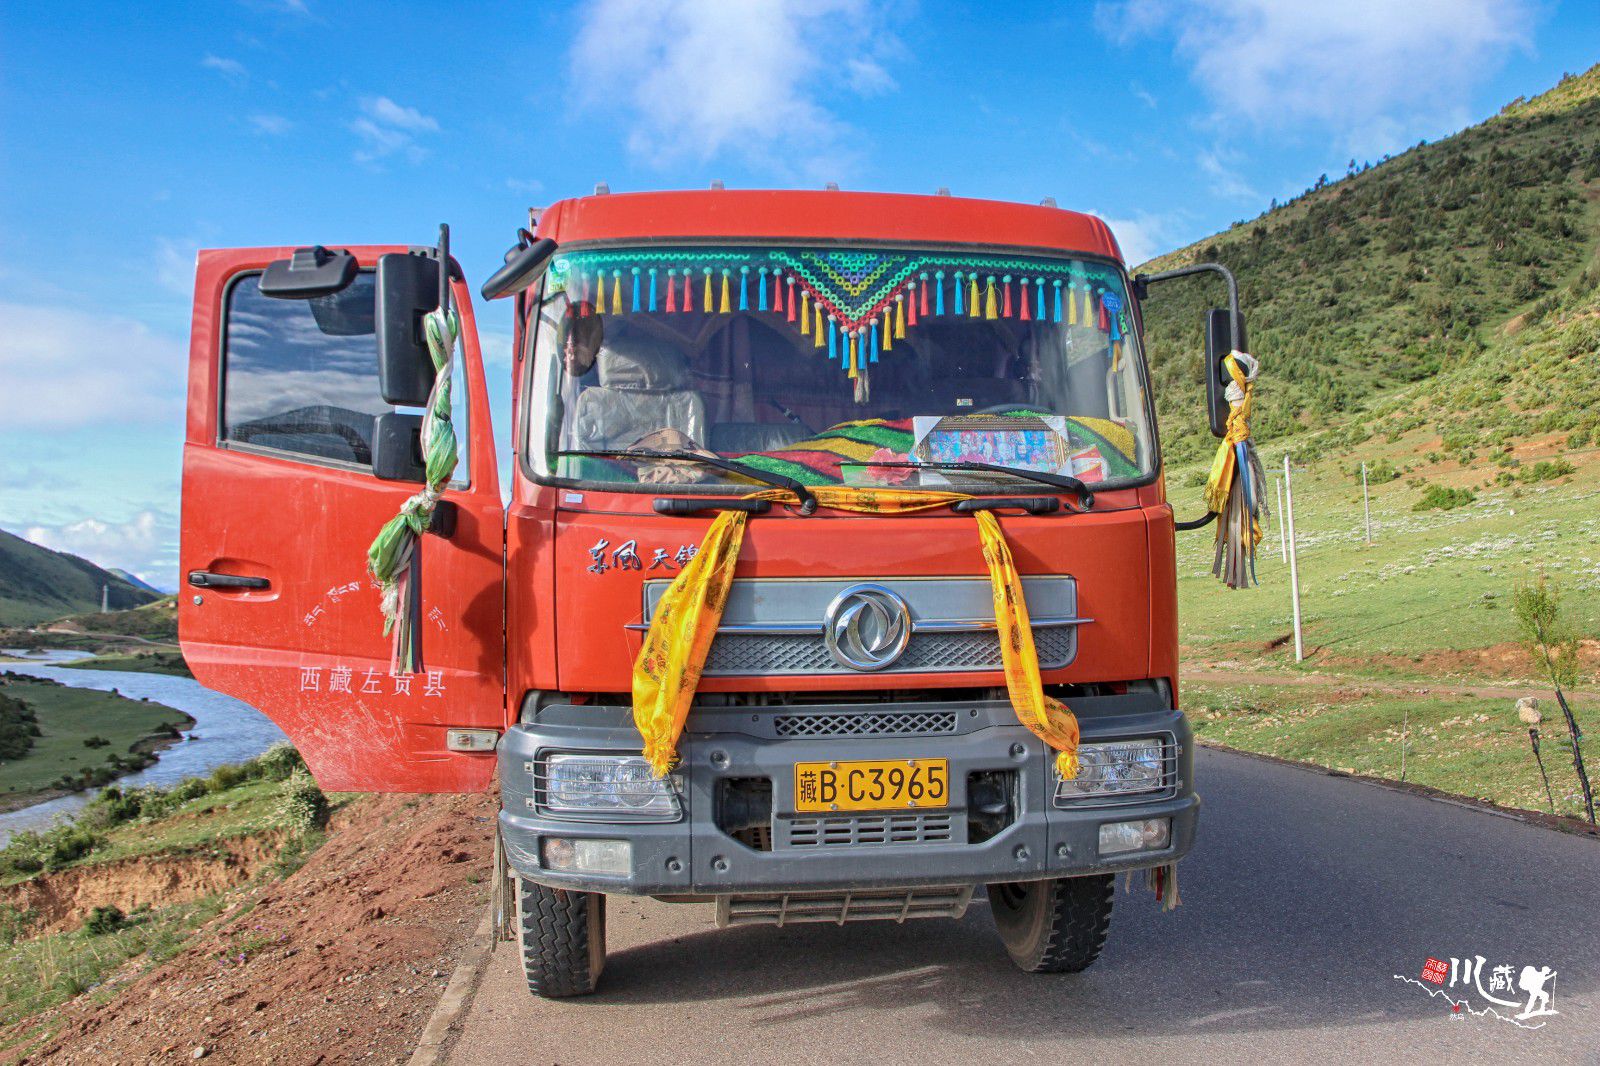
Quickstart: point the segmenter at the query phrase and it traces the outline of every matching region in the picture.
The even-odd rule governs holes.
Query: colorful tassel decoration
[[[918,301],[916,292],[913,290],[910,298],[905,301],[906,311],[906,321],[908,325],[914,327],[918,321]]]
[[[1093,294],[1090,284],[1086,281],[1084,287],[1083,309],[1080,323],[1085,326],[1093,325],[1095,321],[1095,316]]]
[[[895,339],[904,339],[906,323],[906,302],[904,293],[898,293],[895,298]],[[914,299],[913,302],[913,315],[914,313]]]
[[[694,311],[693,300],[692,268],[685,268],[684,275],[685,279],[683,300],[682,303],[682,311],[688,313]]]
[[[657,311],[657,268],[653,267],[649,269],[649,295],[648,310],[653,313]]]
[[[813,343],[815,348],[821,348],[823,345],[822,310],[819,304],[813,308],[813,312],[815,319],[815,327],[813,333],[814,338]]]
[[[1074,325],[1078,324],[1078,302],[1076,292],[1076,283],[1070,281],[1067,286],[1068,290],[1067,296],[1068,302],[1068,325]]]
[[[1044,289],[1045,279],[1042,277],[1036,279],[1037,295],[1037,305],[1036,318],[1040,321],[1044,321],[1046,317],[1045,290]]]
[[[927,283],[928,277],[926,271],[919,273],[920,307],[918,309],[921,315],[925,317],[929,314],[928,295],[928,287]],[[913,323],[915,320],[915,316],[913,316]]]
[[[968,279],[968,316],[973,318],[980,317],[981,309],[977,275],[969,272]],[[990,282],[991,300],[992,298],[992,276]]]
[[[1052,321],[1059,324],[1062,319],[1062,281],[1059,279],[1054,279],[1052,283],[1053,289],[1053,308]]]
[[[829,360],[832,361],[836,356],[837,351],[836,334],[836,327],[835,320],[830,317],[827,323],[827,347]]]
[[[870,360],[877,361],[879,346],[879,323],[875,316],[871,322],[870,327],[869,342],[866,347],[866,351]],[[889,343],[886,330],[883,342],[885,346]]]
[[[848,331],[848,356],[849,376],[852,380],[857,377],[859,372],[858,361],[858,331]]]
[[[632,312],[637,313],[641,311],[641,270],[637,267],[631,268],[632,280],[632,301],[631,308]]]
[[[963,272],[957,270],[954,274],[955,283],[954,286],[954,296],[953,313],[958,316],[963,314],[963,296],[964,292],[963,279]]]
[[[748,266],[741,266],[740,271],[740,283],[738,309],[745,312],[749,309],[748,296],[748,278],[749,270]]]
[[[1109,316],[1103,299],[1098,301],[1097,326],[1102,332],[1110,332],[1110,325]]]
[[[594,310],[596,314],[604,314],[606,297],[605,288],[605,275],[603,270],[596,272],[596,285],[594,303]]]
[[[802,336],[809,335],[811,331],[811,318],[809,306],[809,293],[802,288],[801,299],[801,309],[800,314],[801,322],[800,331]],[[793,317],[793,300],[791,297],[790,306],[791,310],[790,315],[791,321]]]
[[[759,270],[758,287],[758,311],[768,311],[768,293],[767,286],[769,269],[762,266]]]
[[[773,311],[778,312],[786,312],[787,321],[791,322],[795,321],[795,310],[792,288],[794,281],[792,276],[780,278],[780,271],[774,270]],[[785,288],[790,288],[787,312],[785,306]]]
[[[1003,299],[1002,316],[1008,318],[1012,317],[1011,276],[1006,274],[1002,279]]]
[[[620,314],[622,310],[621,302],[622,296],[621,271],[616,269],[613,274],[612,300],[611,313],[616,314]]]
[[[944,305],[944,297],[943,280],[945,275],[943,271],[935,271],[935,284],[934,288],[935,294],[935,315],[942,316],[945,314]]]
[[[712,276],[713,272],[710,267],[704,267],[703,272],[703,293],[701,303],[702,311],[708,314],[714,311],[714,302]]]
[[[1108,292],[1102,295],[1102,304],[1103,314],[1108,318],[1108,328],[1111,340],[1115,343],[1122,339],[1122,334],[1120,326],[1121,299],[1117,294]]]
[[[1020,278],[1019,293],[1019,303],[1020,311],[1019,316],[1022,321],[1032,321],[1032,316],[1030,308],[1031,302],[1030,284],[1028,278]]]
[[[997,302],[995,288],[995,279],[993,275],[988,275],[986,282],[985,318],[991,320],[997,318]],[[976,298],[974,298],[974,307],[973,312],[976,316]]]
[[[890,310],[885,306],[883,313],[883,330],[882,351],[892,350],[892,318]]]
[[[721,288],[720,313],[726,314],[731,312],[729,276],[730,272],[727,268],[723,268],[721,272]]]
[[[675,268],[670,268],[667,273],[666,297],[665,310],[669,313],[677,312],[676,293],[676,284],[675,280],[677,272]]]

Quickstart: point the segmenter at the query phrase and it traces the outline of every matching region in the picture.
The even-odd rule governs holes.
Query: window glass
[[[612,451],[688,451],[719,456],[810,484],[851,484],[1016,492],[1017,477],[949,466],[969,463],[1069,474],[1093,485],[1133,481],[1155,471],[1155,444],[1144,371],[1122,273],[1115,265],[1082,259],[885,249],[705,248],[574,251],[557,257],[546,280],[537,342],[529,453],[536,472],[617,486],[674,484],[725,490],[746,480],[705,464],[595,455]]]
[[[232,286],[228,299],[224,370],[224,440],[370,467],[375,417],[396,409],[381,399],[377,369],[375,322],[375,274],[364,270],[344,291],[309,300],[278,299],[261,294],[258,275],[243,276]],[[465,374],[459,348],[452,378],[452,411],[460,453],[457,481],[466,479]]]

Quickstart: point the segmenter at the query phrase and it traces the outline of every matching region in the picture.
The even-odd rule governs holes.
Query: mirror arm
[[[1219,516],[1216,511],[1206,511],[1203,516],[1197,519],[1185,521],[1175,521],[1175,529],[1183,531],[1198,529],[1207,526]]]
[[[1233,350],[1242,350],[1241,343],[1243,334],[1240,302],[1237,282],[1232,272],[1218,263],[1203,263],[1150,274],[1137,274],[1133,280],[1136,293],[1142,301],[1150,283],[1209,272],[1220,274],[1226,282],[1229,299],[1228,303],[1231,344]]]
[[[436,253],[439,264],[439,309],[447,318],[450,310],[450,273],[449,228],[447,223],[441,223],[439,227],[439,240]]]

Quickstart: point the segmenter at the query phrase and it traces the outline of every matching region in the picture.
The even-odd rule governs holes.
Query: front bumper
[[[534,776],[542,754],[549,751],[635,754],[641,745],[628,707],[556,705],[543,708],[536,721],[509,729],[500,743],[501,827],[507,856],[516,873],[538,883],[586,891],[654,895],[704,895],[977,884],[1112,872],[1172,863],[1192,847],[1200,802],[1192,787],[1192,738],[1186,719],[1151,692],[1071,700],[1085,742],[1158,736],[1174,745],[1167,785],[1161,792],[1089,804],[1057,805],[1051,752],[1018,722],[1008,701],[739,708],[695,707],[679,747],[679,816],[660,822],[579,820],[539,810]],[[950,805],[937,811],[898,812],[900,831],[884,834],[872,814],[842,812],[831,837],[807,831],[809,815],[795,815],[793,765],[797,761],[940,758],[949,760]],[[540,860],[547,837],[629,841],[632,872],[617,877],[551,870]],[[771,780],[770,838],[754,846],[725,830],[729,782]],[[1170,844],[1163,850],[1100,856],[1099,829],[1103,823],[1159,817],[1171,818]],[[938,733],[903,728],[890,735],[796,735],[795,719],[829,715],[829,725],[908,713],[940,725]],[[976,818],[969,791],[985,789],[992,800],[997,778],[1009,789],[1006,825]]]

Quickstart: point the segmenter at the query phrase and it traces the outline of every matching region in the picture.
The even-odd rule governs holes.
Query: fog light
[[[1170,818],[1157,818],[1102,824],[1099,829],[1098,850],[1100,855],[1112,855],[1140,851],[1166,849],[1170,843]]]
[[[543,864],[546,869],[565,872],[625,876],[631,873],[631,842],[623,840],[576,839],[548,837],[542,843]]]

